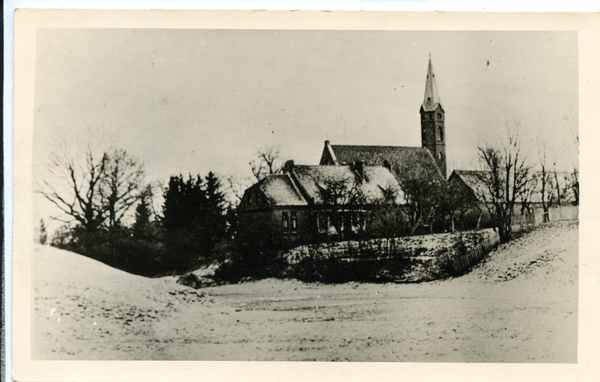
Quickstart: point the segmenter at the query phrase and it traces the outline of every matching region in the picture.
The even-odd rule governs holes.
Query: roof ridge
[[[300,199],[306,202],[308,202],[309,201],[305,199],[307,198],[302,194],[302,192],[296,184],[293,177],[291,176],[289,172],[287,172],[283,174],[289,181],[294,191]]]
[[[400,148],[419,149],[424,149],[426,148],[415,146],[403,146],[383,145],[331,145],[331,147],[366,147],[368,148],[373,147],[377,147],[382,148],[380,147],[391,148]]]

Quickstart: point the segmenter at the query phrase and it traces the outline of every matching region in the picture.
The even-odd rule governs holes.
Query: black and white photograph
[[[575,30],[422,30],[180,27],[49,27],[35,29],[31,127],[31,172],[30,339],[31,361],[253,361],[390,363],[577,364],[580,329],[580,58],[580,34]]]

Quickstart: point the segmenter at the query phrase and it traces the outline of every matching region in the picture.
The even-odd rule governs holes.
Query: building
[[[254,226],[262,231],[267,230],[271,232],[272,236],[281,238],[281,243],[302,243],[316,241],[324,236],[349,237],[365,227],[364,216],[364,208],[369,208],[363,201],[389,200],[392,196],[397,203],[402,203],[402,193],[390,191],[398,189],[398,182],[390,170],[382,166],[368,166],[359,162],[348,165],[329,166],[311,165],[297,165],[288,160],[281,174],[271,175],[246,190],[240,206],[240,228]]]
[[[548,221],[559,220],[550,218],[551,215],[557,216],[567,214],[572,215],[577,214],[577,208],[571,209],[566,207],[578,205],[578,186],[576,174],[560,171],[547,171],[546,176],[546,183],[542,182],[543,175],[541,171],[531,171],[528,176],[528,182],[523,192],[517,196],[513,211],[514,222],[530,219],[535,219],[535,224]],[[489,224],[489,208],[492,208],[494,198],[486,181],[490,176],[490,171],[454,170],[448,179],[449,183],[458,187],[468,194],[476,201],[473,208],[478,210],[479,217],[477,226]],[[561,211],[555,212],[550,210],[561,207]]]
[[[251,230],[259,234],[268,233],[270,237],[278,238],[278,243],[283,245],[316,241],[323,236],[334,235],[341,238],[348,237],[361,230],[369,230],[368,224],[364,219],[364,212],[380,201],[393,201],[398,204],[404,203],[404,195],[400,186],[399,177],[414,167],[416,163],[432,172],[442,181],[446,180],[445,121],[445,112],[441,104],[431,58],[428,65],[424,98],[420,108],[422,147],[374,146],[333,145],[326,140],[319,165],[296,165],[290,160],[279,174],[271,175],[255,184],[246,190],[239,207],[240,230]]]

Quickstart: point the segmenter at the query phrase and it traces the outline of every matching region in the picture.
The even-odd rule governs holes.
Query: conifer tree
[[[147,199],[145,196],[142,196],[140,202],[136,208],[135,217],[135,221],[133,225],[133,234],[134,238],[144,240],[148,239],[150,232],[149,233],[150,225],[150,217],[151,213]]]
[[[47,232],[44,221],[43,219],[40,219],[40,225],[38,239],[39,244],[45,245],[47,242]]]
[[[210,234],[211,240],[211,246],[213,247],[225,236],[227,225],[227,220],[225,214],[226,206],[224,193],[221,190],[221,184],[217,177],[211,172],[205,177],[206,183],[205,189],[206,201],[206,213],[205,217],[206,226]]]
[[[176,263],[183,267],[187,263],[192,263],[198,259],[207,258],[211,255],[216,245],[224,238],[227,227],[225,212],[226,205],[220,182],[216,176],[211,172],[204,179],[199,175],[195,177],[189,176],[186,181],[181,175],[171,177],[169,184],[164,193],[163,215],[161,221],[166,231],[166,244]]]

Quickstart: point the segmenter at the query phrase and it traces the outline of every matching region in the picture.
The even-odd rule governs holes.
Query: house
[[[402,203],[404,195],[399,191],[398,180],[387,167],[365,165],[361,162],[334,166],[308,165],[295,165],[292,161],[288,161],[280,174],[270,175],[246,190],[239,207],[240,227],[250,227],[261,232],[270,231],[273,237],[280,238],[279,244],[304,243],[318,241],[326,236],[350,237],[366,227],[364,212],[375,201],[389,201],[392,197],[396,203]]]
[[[398,204],[404,203],[404,197],[399,180],[403,175],[413,172],[416,167],[432,173],[442,181],[446,180],[445,113],[440,100],[435,75],[430,56],[428,66],[424,98],[420,108],[422,146],[417,147],[333,145],[327,140],[318,165],[296,165],[291,161],[286,164],[281,173],[268,176],[246,190],[238,209],[240,220],[240,230],[252,230],[257,234],[267,233],[284,245],[318,240],[323,235],[347,236],[369,228],[364,220],[364,212],[381,200],[393,201]]]
[[[561,171],[547,171],[546,176],[546,183],[542,182],[543,176],[542,171],[531,171],[528,177],[529,181],[523,192],[517,197],[513,211],[514,216],[525,215],[547,215],[549,211],[544,211],[544,205],[548,208],[552,207],[567,206],[578,204],[578,197],[576,185],[577,180],[572,173]],[[454,170],[450,176],[448,182],[461,188],[475,199],[480,213],[480,219],[487,220],[489,219],[486,203],[490,208],[493,196],[485,180],[490,177],[490,171]],[[537,218],[541,221],[544,218]]]

